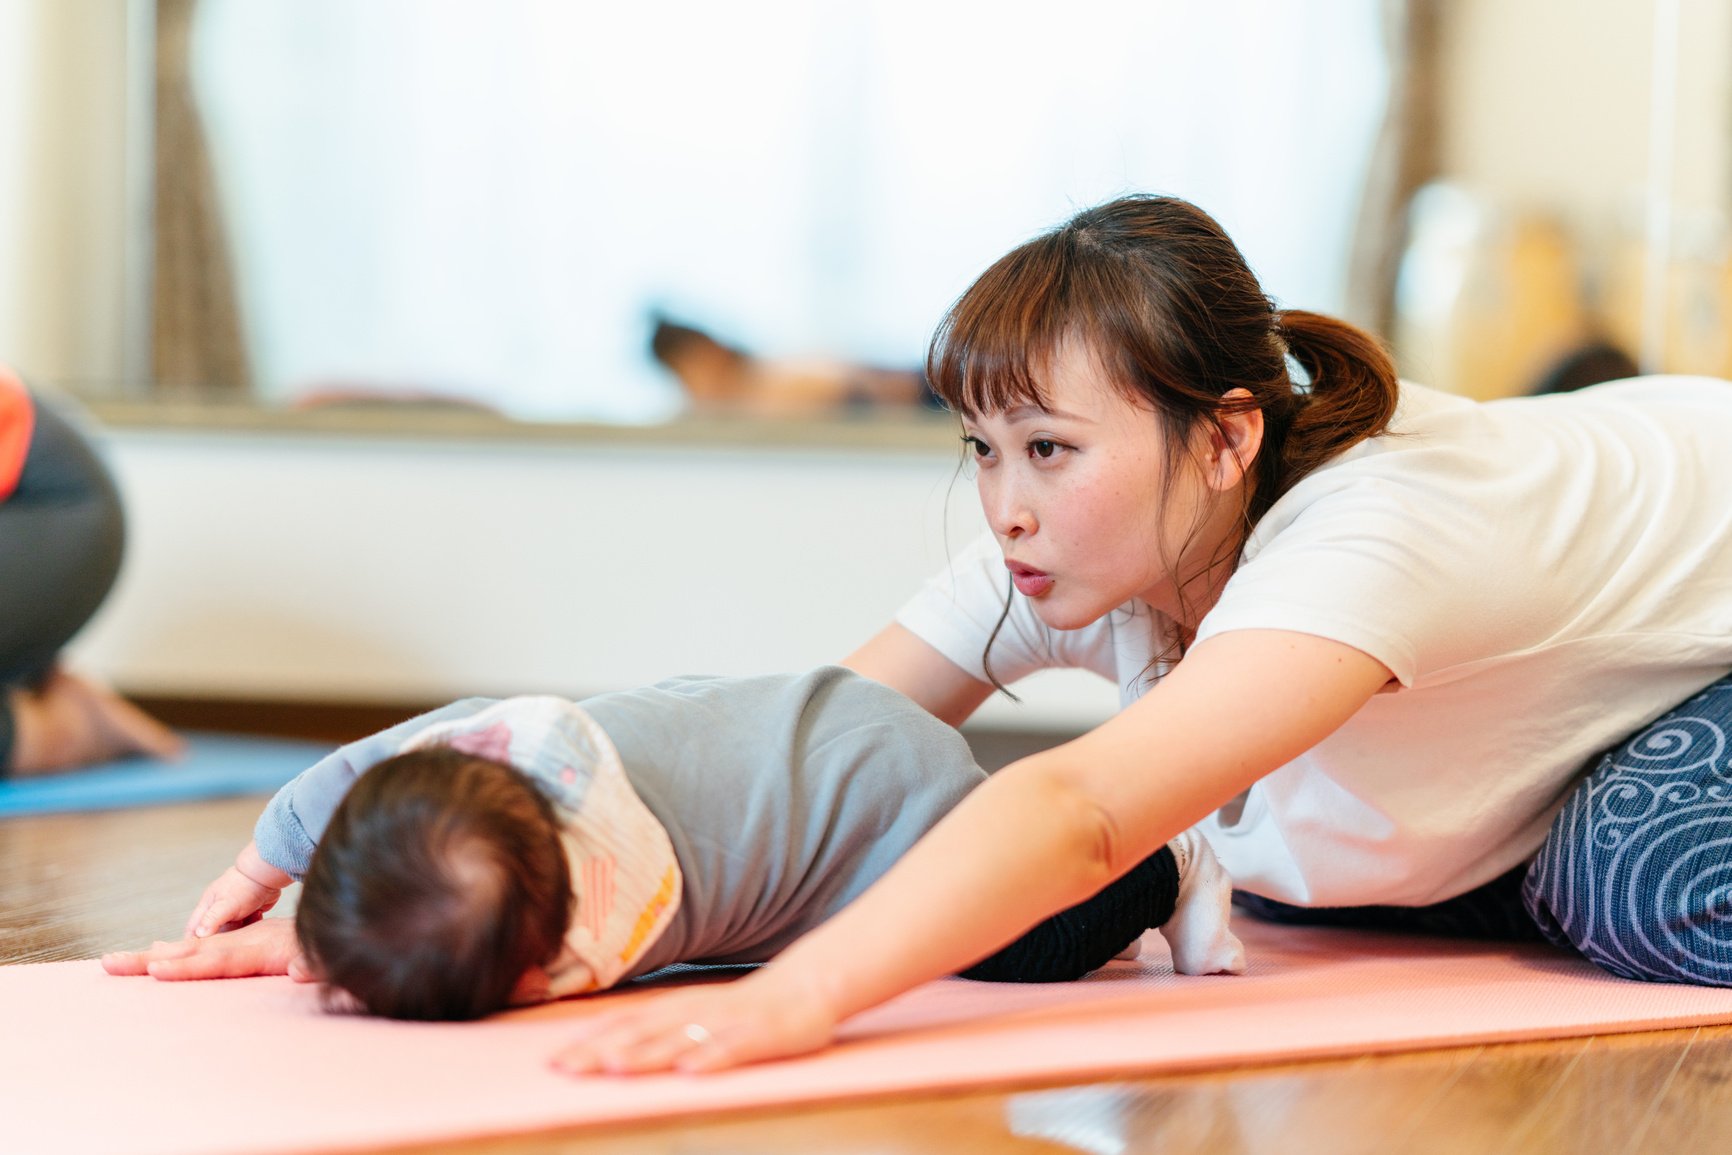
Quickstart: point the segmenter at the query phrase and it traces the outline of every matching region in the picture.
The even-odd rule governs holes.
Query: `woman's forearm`
[[[768,966],[763,977],[795,984],[814,994],[841,1020],[922,982],[959,971],[1011,941],[1045,917],[1099,891],[1116,873],[1112,822],[1087,797],[1050,768],[1050,754],[1027,759],[994,775],[928,834],[887,875],[825,925],[806,936]]]

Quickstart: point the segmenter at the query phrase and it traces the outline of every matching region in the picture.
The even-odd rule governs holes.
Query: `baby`
[[[267,807],[238,862],[208,889],[188,927],[200,937],[258,916],[297,877],[304,883],[293,929],[308,968],[339,998],[372,1013],[410,1019],[474,1019],[515,1003],[599,990],[678,962],[735,964],[764,962],[858,896],[985,777],[959,734],[903,696],[840,667],[754,678],[687,677],[574,703],[551,697],[461,701],[339,750],[284,787]],[[1243,949],[1227,927],[1229,883],[1202,837],[1188,833],[1085,902],[1054,916],[962,974],[1001,981],[1063,981],[1079,977],[1127,950],[1148,927],[1159,925],[1183,974],[1242,970]],[[137,973],[134,954],[109,964],[118,973]]]

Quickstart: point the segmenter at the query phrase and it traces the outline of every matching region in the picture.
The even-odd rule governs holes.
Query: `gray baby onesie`
[[[804,673],[743,678],[688,676],[578,702],[612,739],[635,792],[666,829],[684,877],[681,904],[670,924],[632,971],[636,976],[675,962],[763,962],[852,901],[985,778],[961,735],[907,698],[839,666]],[[254,841],[265,860],[299,878],[342,795],[358,775],[399,751],[414,734],[437,722],[470,716],[493,702],[468,698],[336,751],[280,790],[259,820]]]

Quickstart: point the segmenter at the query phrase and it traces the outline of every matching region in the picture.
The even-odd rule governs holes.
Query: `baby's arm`
[[[274,905],[283,889],[304,874],[318,840],[343,796],[362,773],[398,752],[413,735],[436,723],[469,716],[493,704],[493,699],[471,698],[434,710],[337,750],[287,784],[272,798],[257,823],[254,838],[237,857],[236,862],[206,889],[185,930],[189,937],[203,937],[252,921]]]

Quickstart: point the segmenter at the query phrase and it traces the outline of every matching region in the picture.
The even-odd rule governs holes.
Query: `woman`
[[[101,685],[60,669],[58,653],[102,603],[118,572],[123,544],[123,511],[113,481],[93,450],[67,419],[33,395],[16,375],[0,364],[0,777],[54,772],[139,752],[166,758],[179,752],[182,742],[163,726]]]
[[[1095,731],[997,773],[853,905],[758,972],[726,987],[676,992],[600,1020],[556,1061],[571,1072],[715,1068],[822,1047],[842,1019],[991,952],[1042,917],[1095,891],[1187,826],[1200,823],[1238,885],[1270,916],[1545,935],[1630,978],[1732,984],[1732,948],[1714,931],[1732,826],[1723,732],[1732,710],[1732,502],[1732,386],[1711,380],[1656,377],[1559,397],[1477,404],[1397,383],[1389,358],[1367,334],[1318,314],[1274,309],[1220,226],[1184,201],[1136,196],[1093,209],[1002,258],[952,307],[928,358],[932,386],[959,415],[991,533],[846,663],[960,724],[1001,684],[1046,665],[1084,666],[1119,680],[1124,709]]]

